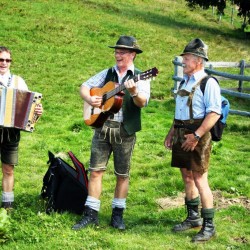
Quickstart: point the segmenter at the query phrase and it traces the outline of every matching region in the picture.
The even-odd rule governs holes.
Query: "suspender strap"
[[[190,122],[193,123],[194,121],[193,117],[193,113],[192,102],[194,93],[197,88],[206,77],[203,78],[193,86],[191,91],[189,95],[188,102],[187,100],[187,105],[189,106]]]

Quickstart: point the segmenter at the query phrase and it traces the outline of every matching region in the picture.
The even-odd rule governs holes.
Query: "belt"
[[[203,120],[203,119],[187,120],[179,120],[175,119],[174,124],[174,128],[183,128],[191,130],[195,130],[199,127]]]

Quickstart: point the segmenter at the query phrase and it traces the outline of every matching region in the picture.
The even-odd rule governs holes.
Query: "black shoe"
[[[198,228],[202,226],[202,221],[199,215],[198,210],[198,206],[193,206],[187,205],[188,216],[187,217],[183,222],[174,226],[173,229],[174,232],[181,232],[190,229],[194,228]]]
[[[111,222],[111,226],[120,230],[125,230],[125,225],[123,219],[123,214],[124,208],[119,208],[115,207],[112,212]]]
[[[213,224],[213,220],[212,219],[208,219],[204,218],[203,224],[201,230],[198,232],[199,233],[192,238],[192,242],[198,242],[196,243],[203,242],[210,240],[215,234],[216,233],[215,228]]]
[[[82,219],[76,224],[71,228],[74,230],[79,230],[91,225],[98,226],[99,223],[98,218],[98,211],[94,210],[87,206],[85,206],[84,215]]]
[[[2,202],[2,203],[1,207],[7,210],[9,210],[13,209],[14,203],[15,202]]]

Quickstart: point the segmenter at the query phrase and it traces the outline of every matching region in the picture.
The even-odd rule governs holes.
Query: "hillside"
[[[203,247],[195,246],[189,242],[192,232],[178,237],[171,232],[171,227],[183,217],[185,207],[162,209],[157,205],[156,200],[163,197],[176,197],[184,190],[178,171],[170,168],[170,153],[163,148],[163,141],[173,118],[174,102],[171,93],[174,70],[172,59],[181,53],[185,45],[193,38],[200,37],[209,45],[209,57],[211,61],[220,61],[237,62],[243,59],[250,64],[250,41],[239,31],[240,21],[236,16],[234,26],[230,24],[230,8],[226,12],[227,16],[223,17],[220,23],[210,10],[202,10],[190,11],[186,6],[184,0],[173,1],[169,0],[85,0],[39,0],[35,1],[23,0],[0,0],[0,43],[12,49],[12,72],[23,77],[31,90],[43,93],[44,114],[38,122],[34,133],[22,133],[19,165],[16,169],[15,191],[18,208],[13,212],[7,242],[0,247],[7,249],[166,249],[193,249],[247,249],[249,245],[249,209],[238,205],[218,210],[217,222],[219,235],[217,239]],[[97,230],[91,229],[78,233],[72,232],[71,227],[79,217],[71,214],[56,214],[49,216],[44,213],[44,208],[39,199],[43,176],[47,168],[47,151],[64,154],[71,149],[87,168],[89,159],[92,130],[83,123],[82,114],[82,101],[79,95],[79,87],[81,83],[97,72],[114,64],[113,50],[107,47],[116,43],[118,37],[123,34],[135,36],[144,52],[135,59],[137,67],[144,70],[154,67],[158,68],[160,73],[152,83],[151,101],[148,107],[143,110],[143,129],[138,135],[132,169],[131,186],[125,218],[128,224],[128,230],[123,234],[115,232],[108,226],[114,179],[111,161],[104,181],[102,202],[101,227]],[[222,192],[223,196],[233,198],[243,197],[249,200],[250,191],[249,180],[249,141],[250,121],[248,117],[230,116],[223,141],[213,146],[213,156],[211,164],[211,187]],[[249,102],[231,98],[233,108],[249,109]],[[250,69],[245,71],[250,76]],[[249,87],[249,82],[243,86]]]

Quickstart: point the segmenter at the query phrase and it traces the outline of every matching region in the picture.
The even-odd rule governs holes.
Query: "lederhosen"
[[[198,172],[201,174],[205,173],[208,169],[211,150],[211,136],[210,132],[205,133],[201,138],[193,151],[187,151],[189,152],[184,151],[181,147],[185,139],[184,135],[192,133],[203,123],[203,119],[193,119],[192,99],[196,89],[199,85],[200,81],[192,88],[191,92],[181,89],[181,83],[177,95],[184,96],[189,96],[187,103],[189,107],[190,119],[185,121],[181,120],[174,120],[174,133],[172,149],[172,157],[171,166],[181,168],[186,168],[190,170]]]
[[[123,98],[123,118],[124,118],[122,123],[109,119],[105,122],[101,128],[96,128],[92,141],[91,154],[90,164],[89,171],[102,171],[106,170],[107,165],[111,152],[113,152],[114,162],[115,167],[114,170],[115,174],[119,176],[128,177],[130,169],[130,163],[133,150],[136,138],[135,133],[141,128],[140,117],[140,109],[134,104],[132,99],[127,90],[125,89],[125,94]],[[116,72],[113,72],[111,67],[108,71],[105,81],[106,84],[109,81],[118,82],[118,78]],[[128,79],[131,79],[133,76],[132,71],[123,78],[123,82]]]

